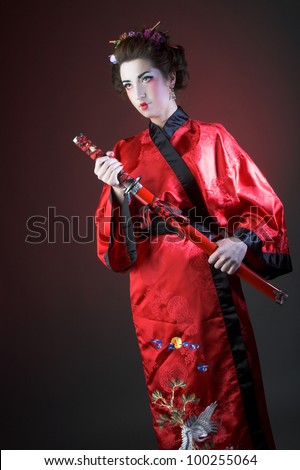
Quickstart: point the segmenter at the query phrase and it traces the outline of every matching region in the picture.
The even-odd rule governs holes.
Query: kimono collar
[[[179,106],[175,112],[170,116],[165,124],[161,130],[165,135],[168,139],[170,139],[178,128],[182,126],[189,118],[187,114],[183,111],[183,109]],[[159,126],[158,126],[151,121],[150,120],[149,126],[150,134],[152,137],[156,130]]]

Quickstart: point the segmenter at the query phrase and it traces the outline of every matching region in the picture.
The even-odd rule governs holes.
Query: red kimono
[[[118,272],[130,271],[130,291],[133,319],[140,349],[156,435],[160,449],[273,449],[274,445],[266,408],[258,356],[250,320],[238,276],[222,273],[208,263],[208,256],[191,242],[181,237],[164,223],[152,217],[147,225],[141,216],[141,204],[132,196],[126,198],[121,208],[114,202],[110,187],[105,184],[96,213],[98,256],[107,267]],[[197,184],[204,205],[200,209],[202,220],[190,218],[200,230],[217,240],[219,233],[236,234],[249,246],[244,262],[267,279],[292,271],[282,204],[258,168],[222,125],[190,120],[180,107],[166,123],[158,140],[155,135],[158,127],[151,123],[148,129],[133,137],[118,142],[114,149],[115,155],[124,165],[124,170],[134,177],[142,176],[142,184],[159,198],[187,212],[194,206],[184,187],[185,181],[180,172],[164,154],[164,138],[168,141],[182,158]]]

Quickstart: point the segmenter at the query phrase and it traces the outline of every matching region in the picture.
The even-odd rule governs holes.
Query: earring
[[[172,100],[176,100],[176,95],[174,91],[174,88],[170,88],[170,92],[169,99]]]

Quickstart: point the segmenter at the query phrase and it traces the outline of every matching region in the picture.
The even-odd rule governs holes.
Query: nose
[[[137,83],[136,90],[136,96],[137,100],[142,101],[140,100],[145,99],[146,95],[143,85],[144,84],[139,83],[138,85]]]

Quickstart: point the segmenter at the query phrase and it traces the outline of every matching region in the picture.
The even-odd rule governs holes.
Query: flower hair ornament
[[[170,47],[177,48],[177,46],[171,45],[167,43],[170,38],[166,33],[162,33],[154,30],[160,25],[160,21],[151,28],[146,28],[143,32],[137,31],[139,32],[131,31],[127,33],[125,31],[118,39],[114,40],[110,40],[109,43],[114,44],[116,49],[122,41],[128,38],[142,38],[145,40],[153,42],[158,48],[161,44],[166,44]],[[114,53],[109,56],[111,62],[114,64],[118,63]]]

